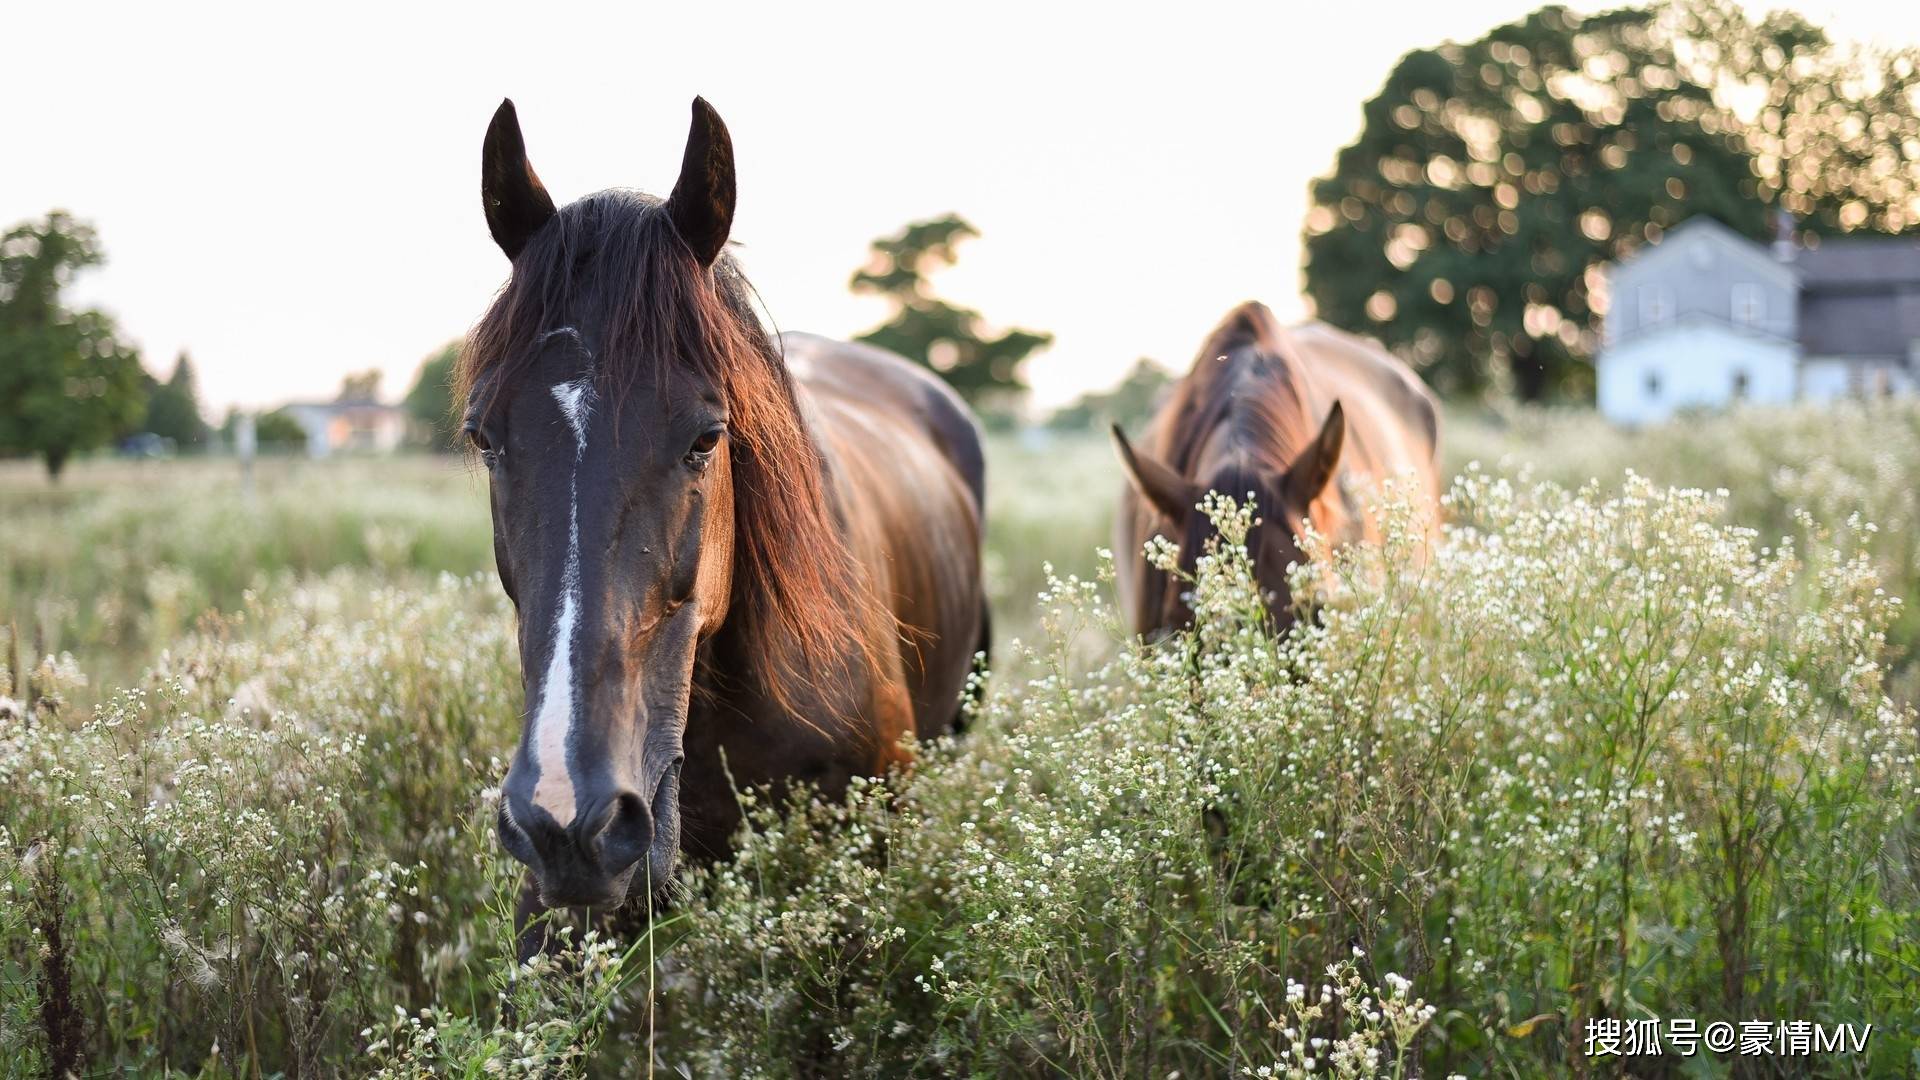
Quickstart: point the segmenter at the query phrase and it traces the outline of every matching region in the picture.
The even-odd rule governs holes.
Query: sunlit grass
[[[1868,1057],[1814,1062],[1835,1076],[1899,1073],[1919,1045],[1914,718],[1892,673],[1910,666],[1920,414],[1908,407],[1748,413],[1626,435],[1577,415],[1455,418],[1447,452],[1459,471],[1445,543],[1422,561],[1403,510],[1386,548],[1330,554],[1297,587],[1321,612],[1284,644],[1262,631],[1244,560],[1224,549],[1193,582],[1198,629],[1151,648],[1125,643],[1098,561],[1120,480],[1103,437],[992,445],[988,579],[1001,641],[987,702],[964,741],[925,748],[913,776],[860,785],[844,804],[748,802],[759,825],[733,862],[690,873],[680,905],[647,936],[574,933],[571,954],[522,969],[511,961],[516,870],[490,836],[493,801],[522,707],[511,612],[492,574],[483,483],[450,459],[267,464],[248,501],[229,462],[80,465],[58,491],[26,469],[0,469],[0,624],[17,627],[0,680],[0,1048],[8,1075],[43,1075],[54,1061],[145,1075],[640,1075],[904,1075],[1271,1076],[1315,1075],[1573,1074],[1587,1017],[1874,1022]]]

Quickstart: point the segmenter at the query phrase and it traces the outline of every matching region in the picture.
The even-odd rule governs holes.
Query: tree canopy
[[[436,450],[447,451],[457,448],[458,433],[454,426],[451,393],[453,369],[461,348],[461,343],[457,338],[423,361],[415,380],[403,403],[410,416],[424,429],[432,432],[432,445]]]
[[[1058,430],[1099,429],[1115,423],[1134,433],[1152,414],[1162,393],[1175,377],[1169,370],[1150,359],[1140,358],[1120,383],[1108,390],[1087,392],[1054,412],[1047,425]]]
[[[1366,106],[1360,139],[1340,152],[1332,175],[1316,182],[1305,232],[1305,286],[1319,317],[1349,330],[1378,336],[1445,393],[1510,391],[1528,400],[1587,395],[1604,302],[1601,269],[1695,214],[1707,214],[1758,240],[1767,234],[1771,201],[1807,217],[1815,228],[1909,228],[1919,219],[1920,131],[1912,58],[1840,49],[1795,15],[1775,15],[1756,25],[1733,9],[1699,1],[1581,16],[1559,6],[1545,7],[1476,41],[1409,52]]]
[[[147,399],[144,425],[147,430],[172,440],[181,450],[204,446],[209,430],[200,407],[195,376],[189,355],[183,352],[178,355],[174,369],[168,381],[153,384]]]
[[[124,433],[141,418],[144,405],[143,373],[135,348],[121,341],[111,317],[96,310],[71,311],[62,304],[61,291],[79,271],[101,264],[104,255],[92,226],[55,210],[39,221],[20,224],[0,237],[0,452],[38,454],[55,479],[72,455],[97,447]]]
[[[284,407],[260,415],[256,421],[256,440],[260,446],[284,449],[304,446],[309,439],[306,430]]]
[[[980,235],[974,227],[956,214],[909,224],[898,233],[872,242],[870,264],[853,275],[849,286],[855,293],[881,295],[894,305],[894,314],[878,327],[858,336],[859,340],[897,353],[934,370],[972,404],[1001,403],[1027,390],[1018,368],[1031,353],[1051,343],[1051,334],[1018,328],[995,335],[978,312],[932,296],[928,277],[937,267],[954,265],[959,241]]]
[[[378,369],[368,369],[363,371],[350,373],[343,377],[341,387],[335,399],[339,402],[352,402],[377,401],[383,373]]]

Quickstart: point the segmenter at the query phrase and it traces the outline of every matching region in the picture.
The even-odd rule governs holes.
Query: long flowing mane
[[[455,408],[464,408],[476,394],[491,398],[510,386],[535,356],[537,338],[570,318],[588,320],[602,329],[597,377],[617,410],[644,364],[662,365],[653,384],[662,388],[681,372],[697,372],[721,388],[726,396],[735,524],[733,589],[726,630],[760,664],[759,688],[802,719],[807,692],[879,670],[881,649],[870,618],[878,604],[852,560],[827,495],[822,456],[803,424],[788,369],[749,302],[750,287],[731,258],[722,253],[709,273],[680,239],[662,200],[634,191],[610,189],[564,207],[527,242],[514,261],[513,274],[471,332],[454,371]]]
[[[1313,441],[1323,418],[1313,415],[1303,381],[1308,376],[1284,347],[1280,323],[1265,305],[1250,301],[1232,310],[1207,338],[1187,375],[1178,383],[1171,398],[1162,451],[1165,461],[1184,476],[1204,482],[1212,478],[1197,475],[1205,449],[1216,431],[1225,425],[1240,466],[1284,473],[1294,455]]]

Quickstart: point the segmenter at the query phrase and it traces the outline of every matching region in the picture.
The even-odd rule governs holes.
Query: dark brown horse
[[[739,818],[733,786],[808,780],[831,793],[903,760],[902,736],[934,737],[952,728],[970,667],[987,634],[980,578],[984,466],[977,425],[963,403],[936,377],[886,352],[802,336],[769,339],[749,303],[750,288],[725,250],[736,185],[729,135],[713,108],[696,99],[681,174],[668,199],[612,189],[556,209],[528,162],[512,103],[497,111],[484,143],[483,196],[491,234],[512,261],[512,275],[472,334],[456,376],[465,429],[488,469],[498,576],[518,611],[525,703],[523,736],[504,782],[499,831],[504,847],[530,869],[522,916],[550,907],[609,907],[630,896],[642,865],[656,892],[669,883],[681,852],[708,857],[724,850]]]
[[[1182,567],[1190,573],[1213,528],[1195,506],[1209,489],[1242,501],[1252,494],[1261,519],[1247,539],[1273,624],[1283,630],[1294,618],[1285,569],[1301,557],[1294,526],[1304,519],[1337,542],[1379,538],[1363,501],[1365,487],[1397,475],[1411,476],[1416,496],[1438,502],[1438,408],[1421,380],[1401,362],[1375,345],[1320,323],[1284,328],[1264,305],[1249,302],[1233,310],[1209,336],[1190,370],[1157,413],[1135,448],[1116,424],[1112,432],[1130,483],[1123,491],[1114,535],[1121,603],[1137,631],[1149,634],[1187,625],[1192,617],[1179,580],[1147,564],[1141,553],[1145,541],[1159,533],[1180,543]]]

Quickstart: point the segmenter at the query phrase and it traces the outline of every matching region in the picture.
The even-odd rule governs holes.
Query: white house
[[[401,447],[408,433],[409,418],[404,409],[369,399],[349,399],[323,403],[296,403],[286,406],[285,411],[306,431],[308,455],[315,458],[327,457],[336,452],[364,452],[389,453]]]
[[[1739,401],[1773,403],[1914,392],[1920,370],[1920,241],[1897,238],[1809,240],[1805,248],[1794,243],[1790,218],[1783,218],[1771,251],[1706,216],[1696,216],[1669,233],[1663,241],[1611,267],[1603,349],[1596,359],[1599,410],[1614,422],[1635,425],[1662,420],[1685,408],[1720,408]]]

